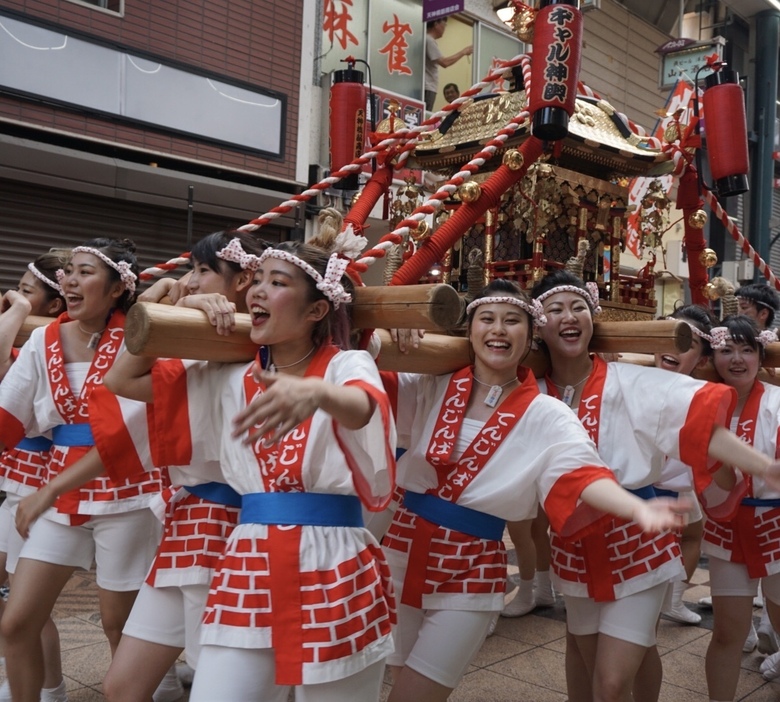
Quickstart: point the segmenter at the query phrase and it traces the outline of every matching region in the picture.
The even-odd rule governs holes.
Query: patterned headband
[[[664,319],[671,321],[681,321],[686,323],[690,328],[693,334],[708,342],[712,345],[713,339],[711,335],[704,332],[700,329],[693,323],[686,319],[678,318],[672,316],[668,316]]]
[[[72,249],[72,254],[81,253],[88,253],[97,257],[107,265],[117,271],[120,277],[121,282],[125,285],[125,289],[131,294],[135,293],[137,276],[132,272],[130,264],[125,261],[115,262],[98,249],[87,246],[79,246]],[[61,283],[61,279],[58,270],[58,279]]]
[[[728,328],[722,326],[720,327],[714,327],[711,331],[712,340],[711,343],[713,349],[720,349],[724,348],[728,340],[733,340]],[[766,348],[767,344],[777,341],[777,335],[772,330],[763,330],[755,338],[757,343],[761,344],[762,348]]]
[[[38,279],[42,282],[55,290],[58,294],[62,295],[62,287],[58,283],[53,281],[42,273],[33,263],[28,263],[28,270]]]
[[[531,300],[530,303],[516,297],[508,295],[502,296],[489,296],[476,299],[469,304],[466,309],[466,314],[469,314],[479,306],[487,304],[507,303],[521,308],[531,316],[535,327],[542,327],[547,323],[547,319],[538,300]]]
[[[336,253],[330,254],[324,277],[310,265],[292,253],[268,247],[257,260],[255,271],[267,258],[274,258],[288,262],[298,267],[315,280],[317,289],[321,291],[334,305],[334,309],[338,309],[341,304],[351,302],[352,296],[346,292],[341,282],[343,276],[350,261],[341,257]]]
[[[226,261],[237,263],[242,270],[249,269],[255,270],[257,265],[258,257],[245,251],[242,246],[239,238],[235,237],[226,246],[216,253],[217,257]]]
[[[583,297],[587,302],[591,310],[594,315],[600,314],[602,310],[599,304],[598,285],[592,281],[585,284],[585,289],[575,285],[560,285],[550,289],[537,296],[536,300],[540,303],[555,294],[562,292],[569,292],[577,294]]]

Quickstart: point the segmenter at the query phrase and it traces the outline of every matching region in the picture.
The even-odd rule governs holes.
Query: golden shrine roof
[[[658,149],[650,148],[645,140],[631,131],[623,117],[606,101],[579,95],[576,101],[575,111],[569,121],[569,134],[563,141],[561,156],[556,161],[563,167],[605,179],[621,176],[658,175],[671,171],[672,164],[667,155]],[[409,166],[427,169],[449,170],[460,167],[484,146],[514,117],[525,109],[525,94],[522,90],[478,97],[445,119],[436,131],[416,147],[410,160]],[[498,166],[503,150],[520,145],[529,135],[530,121],[526,120],[516,132],[499,149],[491,164],[486,165],[487,171]]]

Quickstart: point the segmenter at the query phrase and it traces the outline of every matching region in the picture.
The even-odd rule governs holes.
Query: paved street
[[[450,698],[451,702],[562,702],[566,701],[564,671],[564,610],[560,600],[554,607],[517,619],[500,618],[495,635],[487,640],[463,682]],[[101,690],[101,681],[109,663],[108,647],[100,627],[93,573],[78,573],[72,578],[58,603],[55,616],[62,640],[63,664],[71,702],[96,702],[104,700]],[[707,702],[704,674],[704,657],[710,636],[711,614],[703,610],[703,626],[687,627],[664,621],[660,624],[659,637],[665,678],[660,702]],[[747,702],[777,702],[780,698],[780,685],[767,684],[757,672],[763,657],[756,652],[743,655],[743,669],[737,699]],[[686,601],[693,603],[708,593],[708,572],[704,568],[697,570],[692,587],[686,593]],[[755,610],[757,624],[760,611]]]

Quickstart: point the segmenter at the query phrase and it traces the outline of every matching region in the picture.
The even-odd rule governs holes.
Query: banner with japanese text
[[[693,118],[693,104],[694,89],[692,85],[684,80],[678,80],[671,92],[664,109],[665,117],[659,119],[652,134],[656,138],[663,140],[664,132],[673,120],[673,115],[679,110],[683,111],[679,118],[681,125],[689,125]],[[631,178],[629,189],[629,206],[633,205],[637,208],[628,216],[627,223],[626,246],[637,258],[641,258],[641,245],[642,237],[640,217],[640,208],[641,202],[648,190],[650,183],[656,178],[644,177]],[[672,175],[658,177],[662,185],[665,193],[670,194],[674,180]]]
[[[323,13],[321,72],[327,74],[346,68],[345,58],[348,56],[367,61],[367,49],[368,3],[364,0],[324,0]],[[358,70],[365,70],[359,65]]]

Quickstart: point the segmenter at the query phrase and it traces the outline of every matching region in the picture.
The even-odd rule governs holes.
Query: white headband
[[[487,304],[507,303],[521,308],[531,316],[535,327],[542,327],[547,323],[547,319],[543,312],[541,304],[536,300],[532,300],[528,303],[521,299],[510,295],[504,295],[502,296],[489,296],[476,299],[469,304],[466,309],[466,314],[469,314],[479,306]]]
[[[81,253],[88,253],[97,257],[107,265],[117,271],[119,274],[121,282],[125,285],[125,289],[131,294],[135,292],[137,276],[132,272],[130,264],[125,261],[115,262],[98,249],[87,246],[79,246],[72,249],[72,254]],[[59,271],[58,272],[58,280],[60,280]]]
[[[711,335],[706,333],[699,329],[695,324],[691,322],[686,319],[673,317],[674,316],[668,316],[664,319],[672,321],[681,321],[687,324],[691,328],[692,333],[711,344],[713,340]]]
[[[217,257],[227,261],[233,262],[238,264],[242,270],[249,268],[254,270],[258,257],[245,251],[242,246],[239,238],[235,237],[226,246],[216,253]]]
[[[719,327],[714,327],[711,331],[711,335],[712,339],[711,344],[714,349],[720,349],[725,347],[726,342],[733,339],[727,327],[723,326]],[[756,342],[760,343],[764,349],[768,344],[777,340],[777,335],[772,330],[763,330],[755,338]]]
[[[28,263],[28,270],[37,278],[45,284],[52,288],[56,291],[62,296],[62,287],[57,283],[53,281],[43,274],[33,263]]]
[[[600,314],[602,310],[599,304],[598,285],[594,282],[587,282],[584,289],[575,285],[560,285],[544,292],[537,296],[536,300],[540,303],[551,296],[561,292],[571,292],[580,295],[586,300],[594,315]]]
[[[329,257],[324,277],[310,265],[292,253],[269,247],[259,257],[255,257],[256,263],[253,267],[254,271],[268,258],[280,259],[293,264],[301,269],[315,280],[317,289],[321,291],[334,305],[334,309],[338,309],[341,303],[351,302],[352,296],[346,292],[341,282],[342,275],[343,277],[350,260],[340,257],[337,253],[332,253]]]

